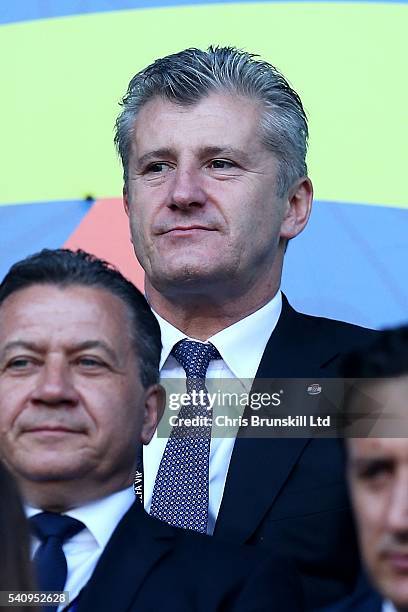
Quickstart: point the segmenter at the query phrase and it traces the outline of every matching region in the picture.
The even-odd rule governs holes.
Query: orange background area
[[[124,211],[120,197],[97,200],[82,222],[66,242],[64,246],[73,250],[86,247],[87,251],[113,264],[130,280],[135,283],[138,288],[143,291],[144,283],[144,273],[135,257],[131,241],[127,216]],[[103,235],[104,239],[100,240]]]

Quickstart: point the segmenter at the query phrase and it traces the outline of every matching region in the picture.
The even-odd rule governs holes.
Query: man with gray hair
[[[206,51],[191,48],[158,60],[132,78],[122,102],[123,109],[116,123],[115,141],[124,169],[124,205],[129,217],[135,253],[146,273],[145,294],[160,323],[163,342],[161,378],[184,378],[190,394],[198,380],[209,383],[212,378],[240,380],[249,392],[262,379],[297,377],[315,379],[336,376],[338,359],[344,351],[367,341],[372,333],[355,326],[301,314],[294,311],[279,290],[284,256],[288,241],[305,229],[311,211],[312,189],[305,162],[308,134],[307,120],[300,98],[276,68],[253,55],[233,48],[211,47]],[[211,438],[211,424],[201,425],[187,436],[155,437],[144,456],[144,501],[146,509],[161,520],[230,540],[264,546],[294,559],[302,576],[308,610],[329,602],[352,590],[358,569],[358,559],[343,472],[343,448],[338,440],[301,438],[245,438],[243,426],[231,437]],[[248,411],[242,407],[241,424]],[[203,411],[212,416],[208,405]]]

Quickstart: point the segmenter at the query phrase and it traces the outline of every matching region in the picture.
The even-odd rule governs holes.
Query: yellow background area
[[[114,120],[119,110],[118,102],[133,74],[156,58],[189,46],[204,47],[211,43],[235,45],[257,53],[277,66],[299,92],[309,116],[311,134],[309,160],[310,174],[316,187],[316,198],[407,207],[406,181],[408,129],[407,114],[408,103],[406,71],[408,42],[407,31],[408,6],[395,4],[361,4],[284,3],[280,4],[234,4],[124,11],[77,16],[0,26],[0,62],[2,78],[2,95],[0,101],[1,133],[0,204],[79,198],[91,193],[95,198],[117,196],[121,191],[121,170],[112,145]]]

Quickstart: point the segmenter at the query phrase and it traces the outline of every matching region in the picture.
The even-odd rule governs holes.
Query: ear
[[[122,198],[123,206],[126,214],[129,218],[129,203],[127,190],[126,185],[123,186]]]
[[[280,237],[288,240],[298,235],[305,227],[309,219],[312,207],[313,193],[313,187],[309,177],[303,177],[294,183],[294,185],[289,189],[285,213],[281,226]]]
[[[159,383],[148,387],[145,392],[144,401],[144,416],[141,433],[141,442],[146,445],[150,442],[158,424],[163,415],[165,406],[166,396],[165,390]]]

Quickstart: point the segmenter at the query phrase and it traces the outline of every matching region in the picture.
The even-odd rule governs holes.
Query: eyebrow
[[[245,162],[249,162],[249,155],[243,150],[232,147],[228,145],[222,146],[217,146],[206,146],[199,149],[199,156],[204,157],[231,156],[239,159]],[[167,159],[172,157],[176,157],[176,153],[174,149],[165,147],[153,150],[146,153],[137,158],[137,167],[143,166],[150,161],[153,160]]]
[[[144,154],[137,158],[137,166],[144,166],[148,162],[154,159],[160,159],[172,157],[174,156],[174,151],[169,148],[160,148],[148,152]]]
[[[41,346],[37,344],[31,342],[20,340],[17,340],[6,343],[3,347],[1,351],[1,355],[2,357],[8,352],[15,348],[20,348],[27,349],[31,351],[36,351],[41,350]]]
[[[113,361],[117,362],[117,356],[115,352],[105,341],[101,340],[88,340],[76,345],[71,352],[76,352],[84,350],[96,348],[100,348],[106,352]]]
[[[248,154],[243,150],[232,147],[228,145],[222,146],[210,146],[204,147],[200,150],[200,154],[204,157],[230,156],[238,158],[244,161],[248,161],[249,159]]]
[[[100,348],[106,352],[112,360],[117,361],[116,353],[113,350],[107,343],[102,340],[89,340],[74,345],[68,350],[71,352],[78,352],[84,350],[96,348]],[[35,352],[44,352],[44,346],[36,343],[22,340],[16,340],[8,343],[4,346],[1,352],[0,357],[3,358],[7,353],[16,348],[26,349]]]
[[[394,458],[387,456],[374,456],[370,457],[358,457],[350,459],[350,466],[358,471],[365,470],[369,468],[386,467],[391,467],[394,463]]]

